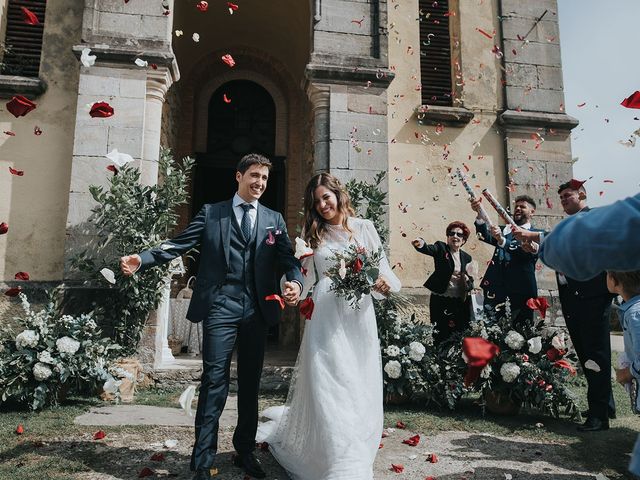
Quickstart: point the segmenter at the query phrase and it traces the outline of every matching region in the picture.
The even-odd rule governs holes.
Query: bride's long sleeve
[[[314,263],[314,256],[313,255],[305,257],[301,262],[302,264],[303,281],[303,285],[302,292],[300,296],[301,299],[305,299],[309,292],[316,282],[316,275]]]
[[[364,222],[363,234],[366,243],[373,252],[379,248],[382,248],[382,256],[380,260],[380,274],[386,278],[390,285],[391,292],[398,292],[401,288],[401,283],[399,279],[391,269],[379,236],[372,222],[366,219]],[[386,298],[383,295],[377,292],[372,292],[373,298],[380,299]]]

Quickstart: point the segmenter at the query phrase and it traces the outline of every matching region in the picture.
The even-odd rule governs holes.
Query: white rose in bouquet
[[[62,337],[56,341],[56,347],[60,353],[67,353],[73,355],[79,350],[80,346],[80,342],[77,341],[69,337],[65,336],[66,337]]]
[[[39,340],[39,335],[35,331],[31,330],[25,330],[17,335],[15,341],[16,346],[18,349],[22,349],[26,347],[32,347],[30,348],[36,347]]]
[[[524,345],[525,341],[524,337],[516,331],[510,330],[507,334],[505,338],[505,343],[511,348],[515,350],[519,350]]]
[[[400,353],[400,348],[395,345],[390,345],[385,349],[385,353],[390,357],[397,357]]]
[[[520,374],[520,369],[518,365],[514,363],[506,363],[501,366],[500,373],[505,382],[510,383],[514,382]]]
[[[33,373],[34,377],[37,381],[42,381],[47,379],[51,376],[53,372],[46,364],[38,362],[34,365],[33,369]]]
[[[52,357],[50,352],[48,350],[44,350],[44,351],[38,353],[37,357],[39,361],[39,362],[49,364],[55,363]]]
[[[426,351],[425,347],[422,343],[414,341],[409,344],[409,356],[411,360],[418,361],[422,360]]]
[[[533,354],[537,354],[541,351],[542,347],[542,337],[538,336],[532,338],[527,341],[529,349],[529,352]]]
[[[385,365],[384,370],[387,373],[390,378],[395,379],[400,378],[402,371],[401,365],[398,361],[394,360],[391,360]]]
[[[557,349],[558,350],[564,350],[566,349],[565,336],[563,332],[553,337],[552,342],[553,347]]]

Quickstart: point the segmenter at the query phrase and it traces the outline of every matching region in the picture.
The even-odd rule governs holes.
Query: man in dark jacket
[[[556,272],[560,302],[567,327],[579,360],[584,371],[588,386],[588,409],[586,422],[577,429],[583,431],[596,431],[609,429],[609,418],[615,418],[615,405],[612,393],[611,380],[611,352],[608,313],[613,296],[607,288],[605,271],[586,281],[575,280],[560,272]],[[558,192],[563,209],[568,216],[589,211],[586,201],[587,197],[582,181],[572,180],[559,186]]]

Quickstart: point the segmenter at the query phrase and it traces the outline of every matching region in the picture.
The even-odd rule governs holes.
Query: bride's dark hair
[[[329,173],[323,172],[312,177],[306,186],[304,198],[304,224],[303,231],[304,239],[310,247],[314,249],[318,247],[324,234],[327,230],[327,223],[324,219],[317,211],[315,207],[315,199],[314,194],[317,187],[323,186],[335,194],[337,201],[337,210],[342,216],[342,225],[347,231],[351,232],[348,226],[347,221],[349,216],[354,216],[355,212],[351,204],[350,198],[346,190],[338,179]]]

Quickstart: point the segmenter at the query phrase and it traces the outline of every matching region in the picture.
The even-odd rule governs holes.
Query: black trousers
[[[230,368],[233,349],[237,345],[238,405],[238,420],[233,439],[233,445],[238,453],[247,453],[255,450],[255,439],[258,421],[258,393],[263,364],[267,330],[265,323],[256,313],[245,319],[239,314],[235,299],[227,297],[216,301],[208,317],[203,324],[203,342],[202,347],[203,369],[195,423],[195,442],[191,459],[191,470],[211,468],[214,464],[218,440],[219,419],[225,405],[229,389]]]
[[[448,297],[431,293],[429,306],[430,316],[430,320],[437,330],[433,337],[436,343],[447,340],[453,332],[465,330],[469,326],[470,320],[470,297],[463,298],[457,297]]]
[[[604,420],[615,414],[615,405],[612,392],[611,377],[611,360],[610,327],[607,313],[611,303],[611,298],[607,296],[584,299],[561,297],[563,313],[570,336],[586,378],[588,387],[587,395],[589,415]],[[594,361],[600,368],[599,372],[585,368],[585,363],[589,360]]]

